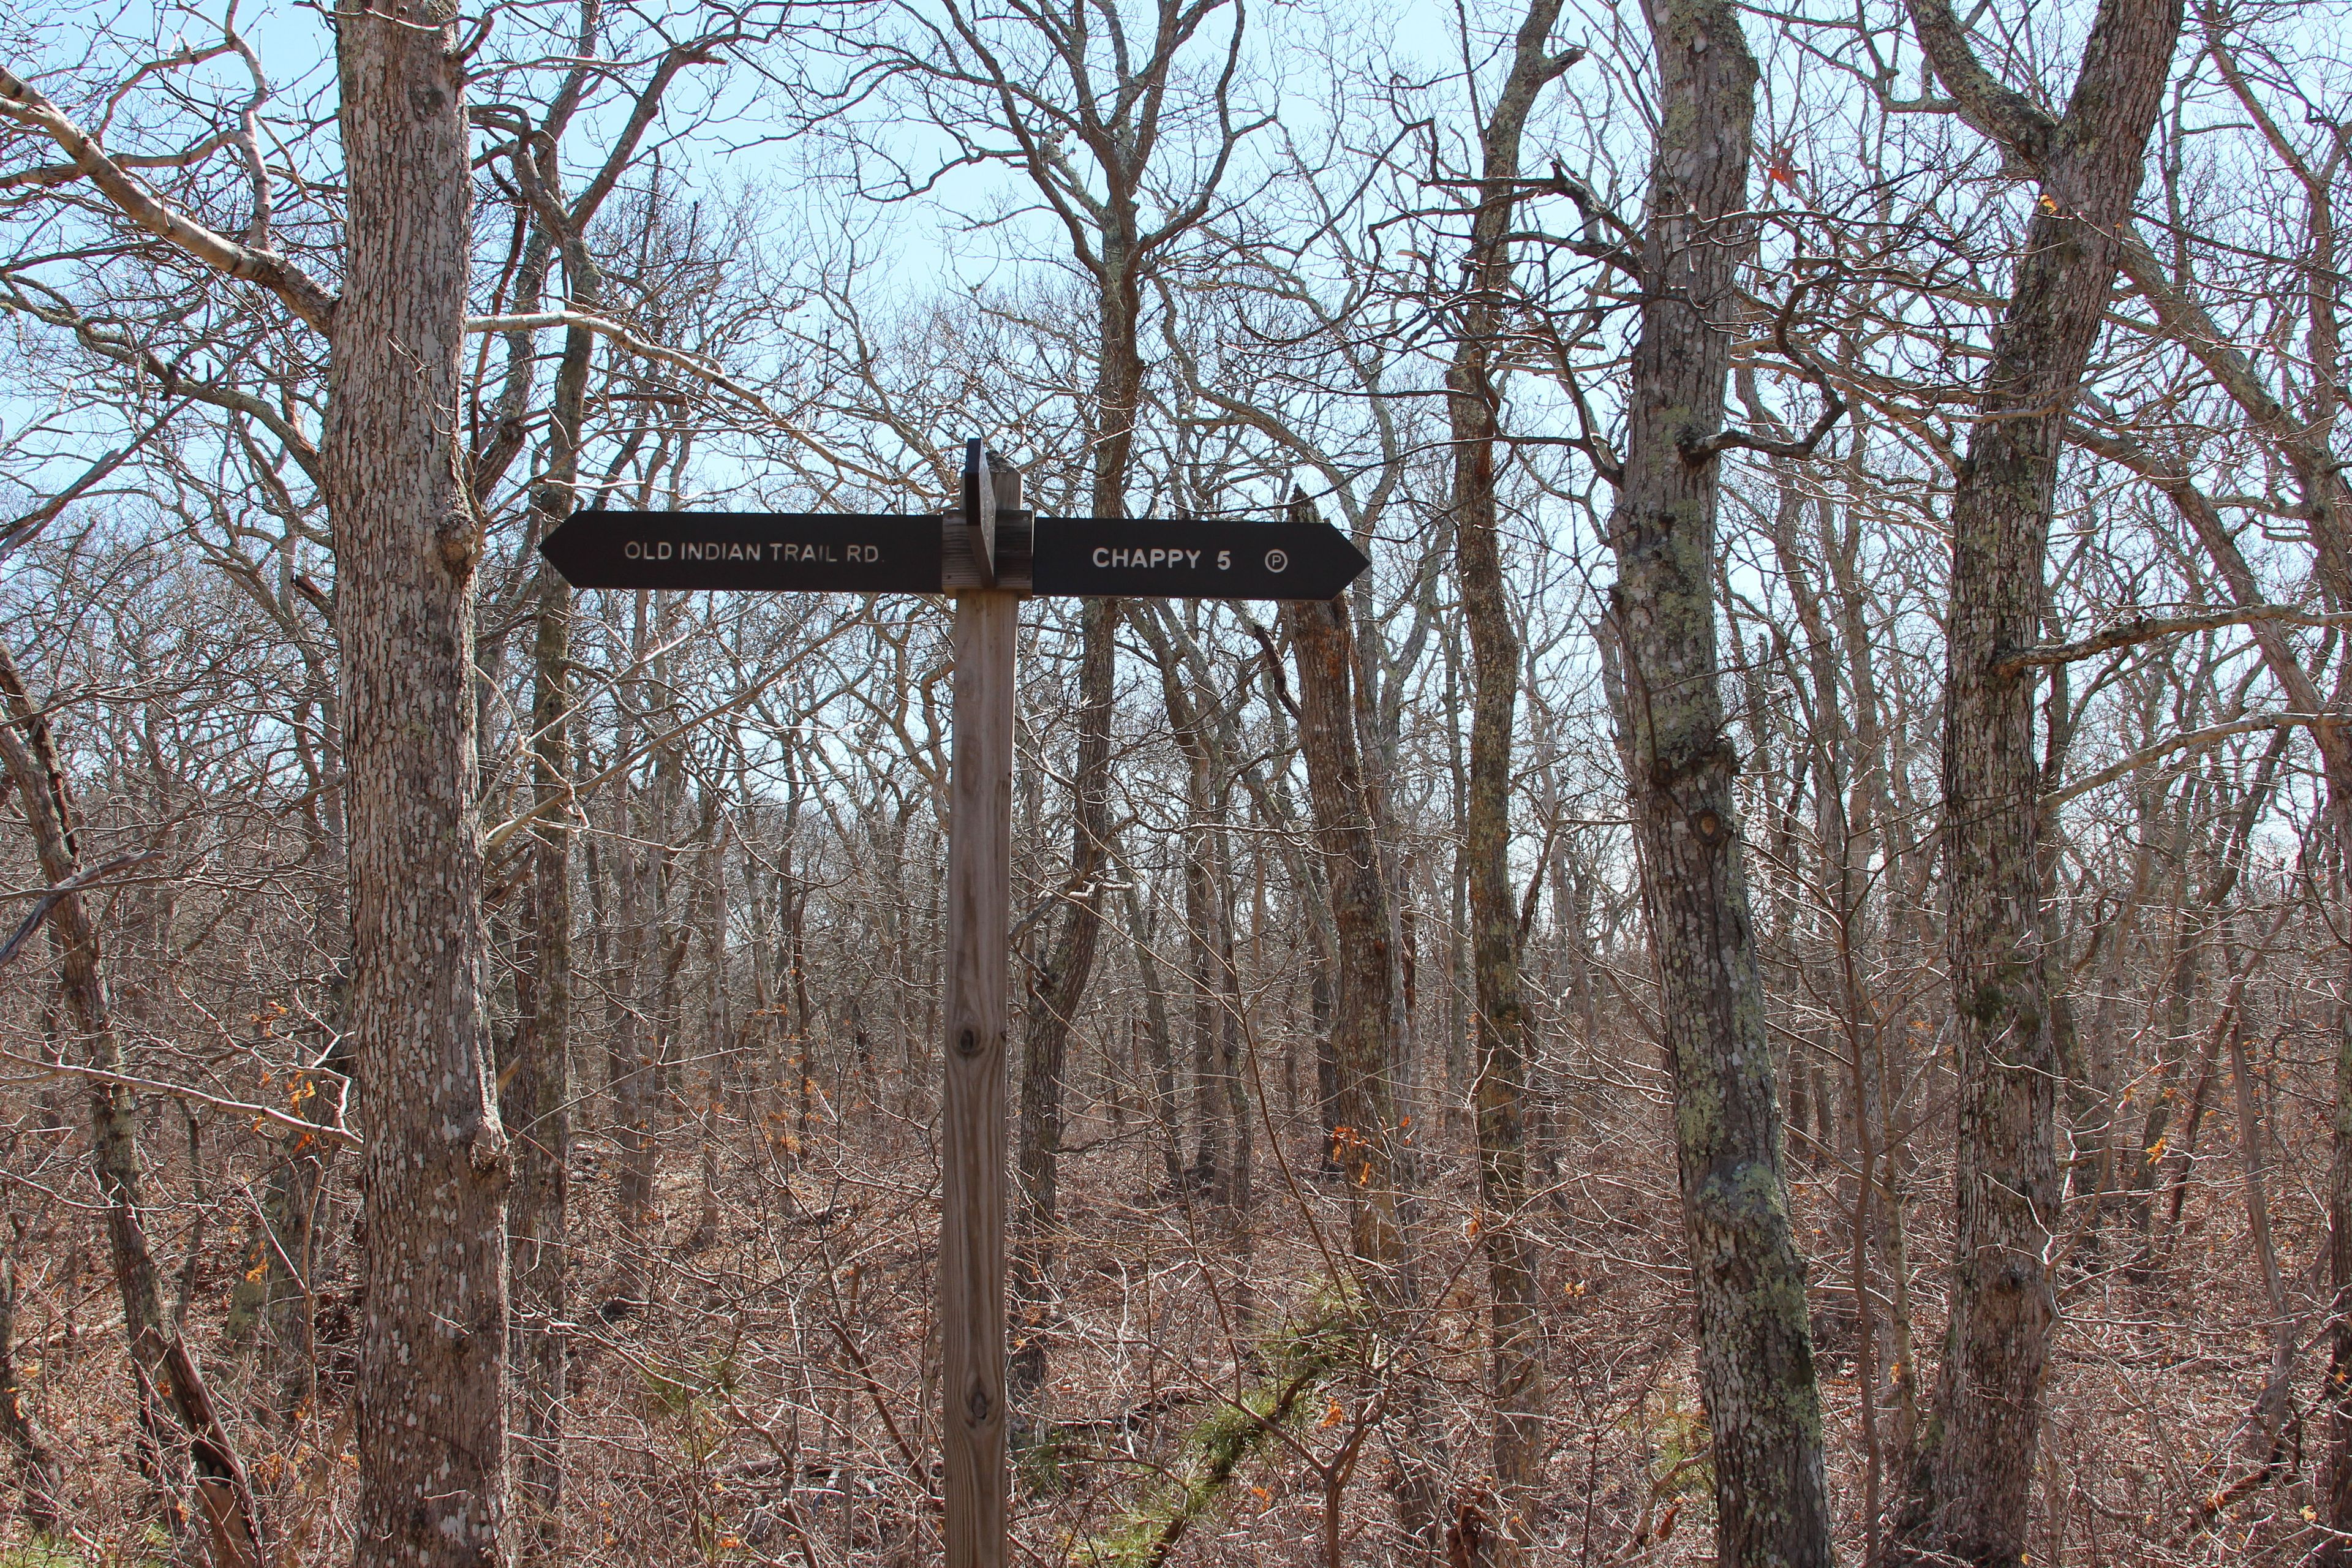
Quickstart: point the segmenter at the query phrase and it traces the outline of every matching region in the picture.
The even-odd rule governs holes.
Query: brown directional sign
[[[577,588],[935,594],[990,586],[1041,595],[1323,600],[1342,592],[1370,563],[1342,532],[1325,523],[1041,517],[989,508],[989,529],[975,529],[970,504],[954,513],[920,515],[583,510],[570,517],[541,545],[543,554]],[[994,567],[981,564],[993,543]],[[983,456],[978,474],[985,479],[991,468]]]
[[[942,539],[938,515],[589,510],[575,512],[542,542],[541,552],[571,585],[580,588],[898,593],[936,594],[941,588]]]
[[[1040,517],[1034,526],[1033,592],[1037,595],[1325,601],[1341,593],[1370,563],[1342,532],[1326,523]]]
[[[1342,592],[1370,563],[1343,533],[1323,523],[1036,517],[1024,508],[1021,471],[975,440],[966,445],[962,490],[944,515],[761,513],[583,510],[541,542],[542,555],[576,588],[954,594],[952,809],[949,816],[941,1144],[942,1226],[938,1276],[943,1562],[947,1568],[1001,1568],[1006,1560],[1005,1095],[1012,787],[1020,599],[1028,595],[1324,601]]]

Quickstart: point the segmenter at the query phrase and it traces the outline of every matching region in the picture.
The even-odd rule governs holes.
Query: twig
[[[191,219],[156,195],[38,90],[6,69],[0,67],[0,116],[45,132],[131,221],[217,272],[268,288],[300,319],[323,334],[331,331],[338,301],[317,281],[282,254],[243,245]]]
[[[154,849],[121,857],[98,867],[82,871],[36,894],[37,904],[0,948],[0,967],[8,963],[52,910],[67,898],[98,883],[116,872],[163,858],[163,850]]]
[[[292,1131],[311,1133],[356,1148],[364,1147],[362,1140],[355,1134],[331,1124],[310,1121],[271,1107],[215,1096],[192,1088],[81,1065],[44,1059],[0,1048],[0,1059],[30,1068],[46,1077],[72,1077],[135,1089],[167,1094],[226,1111],[257,1117]]]
[[[2044,797],[2044,805],[2053,806],[2065,803],[2179,751],[2206,748],[2232,736],[2289,726],[2311,727],[2342,720],[2336,716],[2294,713],[2282,713],[2258,716],[2187,732],[2135,752],[2121,760]]]
[[[2143,642],[2232,626],[2274,621],[2309,627],[2352,626],[2352,613],[2315,613],[2281,605],[2257,605],[2176,617],[2137,617],[2083,639],[2021,649],[1996,662],[1994,674],[2011,677],[2032,668],[2074,662],[2101,653]]]

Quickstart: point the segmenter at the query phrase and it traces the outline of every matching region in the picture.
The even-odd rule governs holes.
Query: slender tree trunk
[[[1020,1326],[1006,1375],[1017,1447],[1032,1429],[1027,1419],[1045,1373],[1045,1300],[1054,1257],[1053,1231],[1058,1226],[1058,1183],[1067,1044],[1073,1021],[1091,976],[1100,922],[1097,906],[1107,861],[1109,731],[1117,600],[1087,600],[1082,611],[1081,685],[1074,851],[1063,904],[1045,961],[1033,972],[1024,1027],[1016,1161],[1021,1227],[1012,1279]]]
[[[266,1364],[276,1385],[278,1412],[289,1427],[316,1415],[317,1369],[315,1277],[324,1259],[322,1220],[329,1170],[338,1143],[316,1131],[289,1131],[284,1135],[256,1225],[262,1279],[240,1281],[232,1297],[233,1308],[257,1309]],[[289,1096],[297,1114],[321,1126],[339,1123],[350,1100],[349,969],[340,961],[330,973],[313,1028],[300,1034],[307,1061],[289,1084]],[[349,918],[343,887],[341,814],[329,801],[326,809],[307,813],[303,829],[309,860],[324,874],[318,900],[310,917],[314,941],[321,952],[339,953],[348,938]],[[316,788],[326,781],[323,757],[308,768]]]
[[[1336,931],[1336,979],[1331,1026],[1337,1123],[1331,1141],[1347,1192],[1351,1250],[1380,1332],[1399,1347],[1386,1368],[1399,1423],[1395,1500],[1411,1562],[1435,1563],[1444,1552],[1442,1430],[1434,1417],[1424,1375],[1408,1349],[1422,1306],[1409,1234],[1412,1196],[1402,1177],[1397,1109],[1391,1079],[1394,967],[1388,948],[1393,930],[1365,784],[1350,689],[1356,666],[1346,601],[1286,605],[1281,616],[1297,656],[1300,737]]]
[[[2059,1079],[2042,931],[2041,761],[2035,751],[2035,679],[2000,666],[2007,653],[2035,642],[2045,605],[2044,557],[2067,413],[2100,330],[2126,226],[2180,27],[2180,0],[2107,0],[2101,5],[2063,121],[2056,121],[1986,75],[1948,0],[1908,0],[1916,28],[1938,77],[1971,121],[2038,168],[2042,189],[1979,395],[1988,418],[1974,426],[1953,509],[1943,795],[1948,918],[1947,946],[1958,1079],[1956,1257],[1945,1355],[1898,1544],[1926,1562],[1931,1553],[2005,1568],[2022,1561],[2055,1302],[2047,1258],[2056,1204],[2054,1088]]]
[[[145,1217],[147,1173],[137,1140],[138,1110],[130,1089],[97,1078],[90,1080],[91,1163],[101,1200],[144,1434],[170,1467],[185,1452],[215,1568],[257,1568],[263,1549],[259,1518],[241,1464],[176,1318],[167,1315]],[[52,887],[71,889],[83,871],[73,795],[40,707],[32,701],[8,648],[0,645],[0,764],[11,782],[33,839],[36,861]],[[68,1019],[98,1070],[120,1077],[127,1067],[114,1019],[97,926],[79,889],[58,893],[48,915]],[[177,1439],[166,1438],[165,1420],[177,1421]]]
[[[1462,637],[1458,622],[1450,621],[1442,630],[1443,675],[1451,825],[1457,849],[1448,879],[1450,918],[1446,949],[1447,997],[1444,1055],[1444,1124],[1450,1129],[1462,1125],[1472,1074],[1472,1036],[1475,1029],[1470,917],[1467,817],[1469,781],[1462,710]]]
[[[510,1062],[502,1064],[501,1116],[516,1138],[508,1243],[513,1290],[514,1475],[517,1555],[528,1566],[562,1561],[565,1470],[562,1447],[569,1316],[569,1169],[573,1071],[571,1038],[573,1010],[572,859],[573,835],[567,797],[572,786],[571,591],[559,574],[541,562],[533,617],[531,737],[533,822],[522,915],[527,948],[516,977],[518,1019]],[[572,510],[593,339],[585,330],[568,329],[558,367],[545,474],[532,494],[530,521],[542,538]],[[565,249],[572,288],[583,308],[593,307],[595,294],[574,243]]]
[[[1188,757],[1188,814],[1193,817],[1193,829],[1185,835],[1181,874],[1191,1000],[1192,1128],[1193,1152],[1189,1181],[1195,1193],[1219,1200],[1223,1191],[1225,1128],[1216,1046],[1220,1012],[1216,975],[1218,939],[1214,897],[1205,830],[1200,826],[1206,814],[1204,765]]]
[[[2267,1469],[2274,1468],[2283,1459],[2282,1434],[2292,1413],[2291,1390],[2298,1338],[2293,1308],[2289,1302],[2271,1227],[2264,1152],[2268,1132],[2258,1109],[2242,1028],[2229,1030],[2229,1047],[2249,1229],[2261,1269],[2270,1317],[2265,1328],[2273,1347],[2270,1372],[2252,1414],[2259,1461]]]
[[[1235,940],[1233,900],[1234,872],[1230,840],[1223,830],[1223,816],[1230,799],[1221,795],[1216,803],[1217,825],[1213,834],[1213,881],[1219,905],[1222,947],[1218,955],[1219,1072],[1224,1097],[1223,1118],[1229,1135],[1229,1164],[1224,1192],[1227,1237],[1234,1279],[1233,1300],[1237,1317],[1246,1324],[1254,1315],[1255,1296],[1252,1278],[1255,1236],[1252,1224],[1255,1116],[1251,1076],[1244,1055],[1244,1003]]]
[[[1700,1332],[1699,1364],[1714,1442],[1719,1562],[1727,1568],[1826,1568],[1832,1560],[1822,1425],[1807,1309],[1807,1268],[1791,1231],[1781,1158],[1783,1137],[1733,796],[1738,761],[1724,725],[1713,587],[1719,461],[1695,447],[1722,426],[1738,268],[1753,242],[1744,222],[1756,68],[1734,10],[1718,0],[1669,0],[1651,16],[1664,94],[1650,196],[1642,329],[1634,355],[1626,453],[1611,532],[1620,574],[1612,595],[1614,637],[1622,661],[1619,723],[1674,1092],[1685,1226]]]
[[[353,1538],[361,1568],[494,1568],[508,1558],[508,1268],[504,1228],[512,1157],[497,1107],[482,993],[484,948],[472,681],[474,584],[482,529],[460,478],[458,393],[472,235],[468,137],[455,5],[432,0],[396,16],[346,0],[336,10],[347,207],[344,285],[332,335],[323,468],[339,565],[334,610],[341,652],[353,944],[352,1037],[365,1130],[363,1314],[356,1396],[360,1471]]]
[[[25,1226],[21,1215],[8,1215],[12,1230],[7,1254],[0,1259],[0,1434],[16,1458],[21,1516],[37,1532],[54,1535],[60,1526],[61,1470],[22,1393],[23,1373],[16,1356],[19,1293],[17,1258],[23,1248]]]
[[[1118,599],[1087,599],[1082,609],[1072,861],[1044,959],[1030,973],[1024,1032],[1016,1158],[1019,1237],[1010,1278],[1016,1311],[1026,1329],[1007,1366],[1007,1395],[1016,1447],[1029,1430],[1027,1417],[1045,1373],[1044,1298],[1053,1262],[1053,1233],[1058,1225],[1058,1180],[1067,1041],[1092,973],[1101,922],[1099,901],[1109,853],[1109,767]],[[1136,307],[1132,278],[1103,288],[1094,503],[1097,516],[1124,515],[1125,478],[1141,372],[1135,342]]]
[[[646,1015],[646,978],[653,951],[652,914],[647,906],[651,837],[661,828],[642,819],[632,773],[616,781],[613,815],[618,830],[612,840],[618,931],[614,942],[617,963],[609,977],[608,1077],[618,1154],[614,1177],[614,1205],[625,1237],[644,1237],[651,1223],[653,1163],[651,1113],[653,1026]],[[634,678],[620,683],[615,752],[625,757],[634,751],[642,683]],[[635,594],[631,635],[631,668],[641,668],[651,647],[651,593]],[[644,1304],[645,1290],[633,1246],[623,1246],[615,1289],[616,1300]]]
[[[2332,1152],[2328,1193],[2331,1310],[2328,1372],[2324,1388],[2329,1417],[2323,1519],[2331,1531],[2315,1557],[2323,1568],[2342,1568],[2352,1557],[2352,980],[2347,980],[2347,994],[2335,1008],[2334,1104],[2331,1124]],[[2336,885],[2337,908],[2344,907],[2349,888],[2340,877]],[[2352,854],[2339,827],[2339,863]]]
[[[2329,1415],[2321,1523],[2330,1530],[2314,1556],[2322,1568],[2343,1568],[2352,1558],[2352,1002],[2339,1002],[2335,1021],[2336,1045],[2329,1202],[2331,1310],[2330,1371],[2324,1387]],[[2316,543],[2340,531],[2342,478],[2321,473],[2305,439],[2259,384],[2242,372],[2242,358],[2226,344],[2203,342],[2196,332],[2214,331],[2204,314],[2167,284],[2152,258],[2134,243],[2126,247],[2124,263],[2134,281],[2190,351],[2206,359],[2252,417],[2286,447],[2291,465],[2302,478]],[[2312,728],[2326,784],[2326,809],[2342,858],[2352,842],[2352,726],[2337,716],[2342,703],[2329,703],[2277,623],[2256,623],[2248,629],[2273,677],[2298,710],[2324,716]],[[2234,605],[2243,609],[2262,605],[2268,596],[2215,504],[2177,464],[2164,462],[2136,442],[2105,440],[2096,449],[2126,465],[2168,494],[2203,545]],[[2330,581],[2323,551],[2323,584]]]
[[[1452,505],[1464,614],[1470,643],[1472,700],[1462,859],[1475,1004],[1472,1029],[1481,1197],[1479,1235],[1487,1267],[1492,1341],[1487,1377],[1496,1410],[1490,1451],[1501,1519],[1484,1521],[1471,1510],[1456,1521],[1457,1552],[1498,1568],[1517,1568],[1532,1542],[1543,1465],[1545,1394],[1540,1289],[1528,1232],[1530,1037],[1523,1003],[1518,911],[1509,858],[1514,726],[1521,654],[1499,550],[1496,457],[1501,395],[1491,360],[1512,279],[1511,232],[1519,205],[1522,135],[1541,89],[1581,57],[1581,50],[1549,51],[1560,0],[1532,0],[1517,34],[1511,66],[1481,135],[1481,169],[1468,257],[1471,280],[1446,380],[1454,461]]]
[[[1151,945],[1153,932],[1147,916],[1138,876],[1130,869],[1124,893],[1130,939],[1145,1005],[1144,1042],[1151,1071],[1152,1108],[1160,1136],[1160,1167],[1169,1194],[1181,1192],[1185,1177],[1178,1089],[1165,988]]]
[[[1235,1275],[1234,1300],[1245,1318],[1251,1298],[1248,1264],[1255,1242],[1249,1221],[1253,1132],[1242,1036],[1243,1003],[1234,938],[1231,840],[1226,829],[1231,771],[1223,743],[1210,720],[1217,699],[1211,689],[1187,690],[1181,662],[1160,623],[1149,610],[1137,617],[1160,668],[1171,722],[1187,762],[1189,830],[1185,861],[1188,920],[1194,958],[1196,1100],[1200,1132],[1193,1184],[1222,1203]]]
[[[1238,1037],[1241,1005],[1232,926],[1232,867],[1224,817],[1229,805],[1228,767],[1221,741],[1211,726],[1214,692],[1188,689],[1183,663],[1157,608],[1146,607],[1131,618],[1154,652],[1173,736],[1186,762],[1187,828],[1183,836],[1183,882],[1193,1002],[1193,1097],[1196,1139],[1192,1184],[1236,1212],[1246,1207],[1246,1152],[1250,1134]]]
[[[703,854],[703,890],[699,900],[706,961],[703,1018],[703,1090],[696,1115],[699,1189],[697,1222],[688,1242],[689,1251],[699,1252],[717,1244],[721,1226],[720,1157],[736,1032],[730,959],[726,858],[729,833],[723,825],[707,842]]]
[[[334,1145],[315,1132],[289,1132],[280,1142],[280,1160],[273,1171],[262,1215],[265,1277],[261,1289],[268,1361],[278,1386],[279,1412],[291,1422],[311,1415],[317,1383],[314,1278],[321,1261],[320,1220]],[[337,1022],[338,1035],[321,1058],[298,1076],[291,1089],[300,1115],[323,1125],[332,1124],[346,1100],[351,1064],[349,1042]],[[328,1016],[340,1021],[347,1010],[348,982],[339,980],[331,986]]]

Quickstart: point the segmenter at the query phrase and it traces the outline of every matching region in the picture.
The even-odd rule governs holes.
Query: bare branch
[[[35,509],[0,526],[0,563],[30,541],[64,509],[95,487],[166,425],[184,404],[184,400],[175,403],[121,447],[103,455],[78,478]],[[0,952],[0,962],[5,962],[5,952]]]
[[[35,906],[4,943],[0,943],[0,968],[10,963],[51,911],[64,900],[125,869],[160,858],[164,851],[154,849],[121,857],[32,894],[36,900]]]
[[[2043,797],[2045,806],[2059,805],[2181,751],[2207,749],[2232,736],[2293,726],[2315,728],[2343,721],[2340,716],[2328,714],[2281,713],[2257,716],[2185,732],[2133,752],[2116,763]]]
[[[505,333],[558,327],[575,328],[604,336],[641,357],[678,369],[744,403],[777,427],[843,470],[887,487],[894,483],[890,477],[849,459],[771,405],[757,392],[697,355],[648,342],[617,321],[583,312],[561,309],[523,314],[474,318],[467,321],[467,331]]]
[[[362,1138],[336,1125],[308,1121],[273,1107],[216,1096],[182,1085],[61,1061],[52,1061],[0,1048],[0,1058],[49,1078],[72,1078],[179,1098],[239,1115],[247,1115],[293,1131],[314,1135],[354,1148],[363,1147]]]
[[[133,222],[215,271],[269,289],[301,320],[323,334],[331,332],[337,301],[321,285],[280,254],[243,245],[187,217],[150,191],[39,91],[5,68],[0,67],[0,115],[42,131],[59,145],[77,167]]]
[[[2176,617],[2137,617],[2084,639],[2023,649],[1995,663],[1994,673],[2011,677],[2030,668],[2070,663],[2138,643],[2232,626],[2274,621],[2311,627],[2352,626],[2352,613],[2315,613],[2280,605],[2260,605]]]

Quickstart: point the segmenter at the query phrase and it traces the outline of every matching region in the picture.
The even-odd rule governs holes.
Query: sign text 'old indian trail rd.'
[[[950,555],[969,559],[971,549],[947,550],[944,531],[968,529],[967,518],[917,515],[590,510],[576,512],[542,542],[543,554],[577,588],[933,594],[988,584],[950,581]],[[1341,531],[1323,522],[1045,517],[1035,518],[1026,582],[1009,560],[999,587],[1042,595],[1320,600],[1337,595],[1370,563]],[[992,520],[1002,528],[1023,529],[1028,514],[1005,512]]]
[[[800,592],[938,593],[941,579],[942,534],[936,516],[675,511],[631,511],[589,509],[573,514],[542,542],[542,553],[575,588]]]

